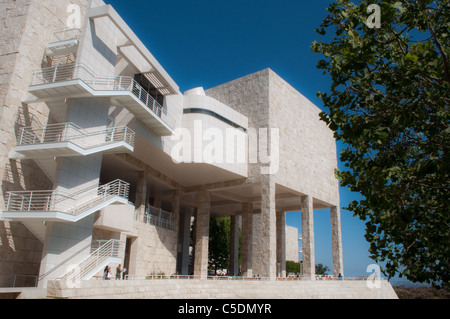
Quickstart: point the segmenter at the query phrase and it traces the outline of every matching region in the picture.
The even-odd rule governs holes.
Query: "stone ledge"
[[[53,298],[110,299],[231,299],[399,299],[389,282],[381,281],[381,288],[369,288],[364,280],[342,281],[236,281],[188,279],[184,280],[176,280],[166,279],[164,280],[117,281],[82,281],[79,288],[72,288],[64,282],[54,281],[48,283],[48,296]]]

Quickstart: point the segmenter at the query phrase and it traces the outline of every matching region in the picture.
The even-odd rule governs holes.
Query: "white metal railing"
[[[61,279],[65,279],[74,281],[81,280],[92,272],[95,271],[97,267],[103,263],[109,258],[114,257],[118,258],[123,250],[124,242],[114,239],[109,240],[102,240],[94,241],[91,247],[91,254],[83,261],[79,264],[72,270],[62,277]]]
[[[54,43],[63,41],[74,40],[78,40],[80,37],[81,33],[81,29],[77,28],[72,28],[64,27],[66,28],[54,30],[52,33],[52,37],[51,38],[50,43]]]
[[[180,275],[174,274],[170,275],[164,274],[154,274],[150,275],[125,275],[125,280],[159,280],[163,279],[178,280],[184,280],[203,279],[212,280],[235,281],[270,281],[274,279],[277,281],[311,281],[311,278],[307,276],[293,277],[275,277],[275,278],[256,276],[249,277],[243,276],[214,275],[209,275],[205,277],[198,275]],[[348,277],[341,279],[334,277],[330,277],[325,280],[340,281],[368,281],[372,279],[369,277]],[[379,280],[387,280],[382,278]]]
[[[175,120],[146,90],[131,77],[127,76],[105,76],[97,75],[83,64],[75,64],[73,63],[40,69],[34,72],[33,78],[31,86],[61,82],[73,80],[81,80],[91,88],[96,91],[127,91],[133,93],[143,105],[152,111],[155,115],[163,120],[169,127],[174,128]]]
[[[71,142],[85,149],[92,148],[116,142],[125,142],[134,148],[135,135],[134,131],[125,126],[102,129],[98,129],[90,131],[84,129],[73,123],[63,123],[61,124],[55,124],[39,127],[22,127],[17,138],[19,146],[27,145],[31,145],[48,143]]]
[[[174,230],[173,214],[169,212],[165,211],[160,208],[157,208],[150,206],[147,213],[141,216],[140,221],[144,223],[158,227],[170,230]],[[139,220],[139,217],[136,213],[135,218],[137,220]]]
[[[38,277],[39,281],[43,280],[45,278],[50,275],[50,274],[63,267],[63,266],[67,266],[68,262],[86,251],[89,247],[92,247],[92,243],[88,243],[90,244],[84,246],[79,250],[61,262],[45,273]]]
[[[112,197],[117,196],[128,199],[129,191],[129,183],[120,180],[116,180],[107,184],[98,186],[98,185],[87,188],[72,194],[67,194],[57,191],[15,191],[7,192],[6,212],[44,212],[57,211],[67,213],[75,216],[84,211],[106,201]]]

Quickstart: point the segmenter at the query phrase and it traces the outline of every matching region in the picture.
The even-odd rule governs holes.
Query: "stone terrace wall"
[[[204,280],[196,279],[192,280],[182,279],[177,280],[167,279],[160,280],[124,281],[86,281],[81,283],[81,287],[77,289],[68,287],[64,282],[59,281],[49,282],[48,291],[48,296],[60,298],[103,299],[206,299],[210,298],[217,299],[397,299],[398,297],[389,282],[383,280],[380,288],[368,288],[365,281],[346,280],[342,281],[251,281],[229,280]]]
[[[135,222],[135,229],[137,230],[138,238],[135,271],[130,273],[130,275],[144,276],[161,274],[170,275],[174,274],[176,271],[177,236],[175,231],[165,229],[139,222]]]

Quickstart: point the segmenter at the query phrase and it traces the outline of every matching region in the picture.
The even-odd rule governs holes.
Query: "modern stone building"
[[[198,88],[182,93],[176,83],[112,7],[99,0],[8,0],[0,2],[0,131],[1,214],[0,229],[0,286],[30,280],[42,287],[55,280],[90,279],[101,274],[104,266],[121,264],[126,268],[129,279],[144,278],[153,274],[192,274],[203,279],[207,277],[209,224],[210,216],[231,216],[231,273],[251,277],[256,275],[272,279],[285,275],[286,247],[285,212],[301,210],[303,263],[304,277],[314,279],[314,243],[313,210],[329,208],[332,228],[333,275],[343,274],[343,264],[338,185],[334,172],[337,165],[336,145],[332,133],[318,117],[320,110],[269,68],[208,90]],[[242,263],[238,265],[238,225],[242,225]]]

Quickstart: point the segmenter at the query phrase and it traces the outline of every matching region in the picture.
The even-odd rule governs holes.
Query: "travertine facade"
[[[314,250],[313,209],[330,208],[332,227],[333,271],[335,276],[343,271],[338,182],[333,176],[337,163],[335,142],[332,134],[318,116],[320,110],[271,70],[267,69],[205,91],[200,87],[181,94],[177,85],[115,10],[101,0],[27,1],[9,1],[0,2],[0,20],[5,27],[0,32],[0,102],[0,172],[3,176],[2,183],[0,234],[0,286],[7,286],[20,277],[32,278],[40,287],[53,286],[55,279],[78,288],[92,277],[101,276],[106,264],[114,268],[121,263],[129,280],[159,274],[192,274],[204,279],[208,273],[209,220],[211,216],[228,216],[232,219],[230,273],[235,275],[267,277],[272,281],[278,276],[285,276],[285,261],[292,253],[287,253],[285,211],[302,211],[303,263],[306,277],[314,280]],[[238,224],[242,229],[242,264],[238,264]]]
[[[81,289],[72,289],[59,282],[52,283],[48,293],[52,296],[61,298],[134,299],[138,298],[155,299],[206,299],[210,298],[215,299],[399,299],[391,285],[386,281],[381,281],[379,288],[369,288],[365,280],[345,281],[298,281],[294,280],[273,282],[269,281],[249,281],[245,282],[237,280],[211,280],[207,281],[194,279],[196,280],[141,280],[130,283],[116,281],[112,282],[83,282]]]
[[[286,226],[286,260],[297,262],[299,261],[299,230],[295,227],[290,226]]]

